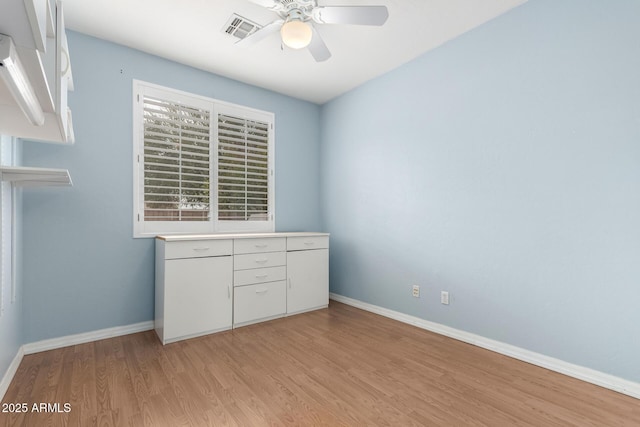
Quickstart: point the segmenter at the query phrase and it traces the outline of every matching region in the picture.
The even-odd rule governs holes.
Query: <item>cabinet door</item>
[[[287,313],[289,314],[306,311],[327,306],[329,297],[328,274],[328,249],[320,249],[318,250],[296,251],[287,253],[287,272],[288,276],[287,291]]]
[[[232,256],[178,259],[165,260],[165,296],[164,329],[165,341],[171,341],[178,338],[194,336],[231,328],[232,322],[232,283],[233,269]]]

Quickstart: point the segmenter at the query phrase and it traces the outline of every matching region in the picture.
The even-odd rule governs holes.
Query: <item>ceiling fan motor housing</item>
[[[305,22],[311,19],[313,10],[317,6],[315,0],[281,0],[280,3],[283,7],[277,12],[281,17],[287,21],[294,20],[298,20]]]

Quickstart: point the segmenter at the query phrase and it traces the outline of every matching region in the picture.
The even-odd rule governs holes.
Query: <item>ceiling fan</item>
[[[251,2],[271,10],[278,14],[279,18],[241,40],[236,44],[245,46],[254,44],[280,30],[282,41],[286,46],[296,49],[308,48],[311,54],[317,62],[325,61],[331,57],[331,53],[317,31],[314,24],[348,24],[378,26],[384,25],[388,17],[388,11],[386,6],[318,6],[317,0],[248,0]]]

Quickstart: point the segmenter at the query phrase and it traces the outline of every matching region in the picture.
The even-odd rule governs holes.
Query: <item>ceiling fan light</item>
[[[312,38],[312,30],[309,25],[299,20],[289,20],[281,27],[281,36],[284,44],[293,49],[299,49],[307,47],[310,43]]]

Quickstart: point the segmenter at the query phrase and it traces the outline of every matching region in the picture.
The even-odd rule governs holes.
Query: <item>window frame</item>
[[[256,109],[174,89],[134,79],[133,84],[133,230],[133,238],[147,238],[159,235],[182,234],[199,234],[267,232],[275,232],[275,113]],[[210,118],[209,134],[210,148],[209,171],[210,213],[208,221],[144,221],[144,95],[150,96],[171,102],[175,102],[207,110]],[[222,112],[227,113],[232,112],[235,117],[269,123],[268,146],[267,219],[263,221],[255,220],[240,221],[218,220],[218,115]]]

